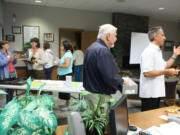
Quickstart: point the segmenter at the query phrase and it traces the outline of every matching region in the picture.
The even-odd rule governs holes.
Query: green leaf
[[[55,106],[55,102],[53,98],[54,97],[52,97],[49,95],[46,94],[42,95],[42,97],[38,100],[40,100],[40,104],[43,106],[46,106],[47,108],[53,110],[51,109]]]
[[[25,108],[27,104],[28,104],[36,98],[33,96],[29,96],[27,97],[26,97],[18,101],[18,103],[20,106],[20,110]]]
[[[39,130],[33,132],[31,135],[45,135],[45,133],[43,129],[39,129]]]
[[[20,108],[17,102],[16,97],[13,100],[7,104],[3,110],[0,116],[0,135],[5,135],[14,124],[15,124],[18,117]]]
[[[23,127],[29,131],[33,132],[34,131],[39,129],[43,126],[42,125],[39,121],[37,117],[37,116],[32,113],[28,111],[24,110],[25,111],[20,112],[20,119],[19,117],[20,126]]]
[[[80,91],[80,96],[91,95],[92,93],[88,91],[82,91],[81,93]]]
[[[41,124],[47,127],[53,129],[51,130],[56,131],[57,125],[57,120],[55,114],[51,111],[42,106],[43,107],[39,107],[38,109],[33,112],[33,114],[37,116],[37,118]]]
[[[110,106],[108,102],[105,103],[100,106],[104,108],[109,108],[109,106]]]
[[[31,77],[29,77],[27,81],[27,87],[26,94],[24,95],[28,96],[29,94],[30,89],[32,82]]]
[[[86,100],[72,99],[70,105],[71,110],[73,111],[84,112],[89,106],[89,102]]]
[[[30,112],[34,110],[38,105],[38,101],[37,100],[39,99],[34,99],[22,110],[25,111],[29,111]]]
[[[23,128],[18,128],[14,130],[11,134],[12,135],[31,135],[33,133],[29,131],[22,127]]]
[[[101,128],[97,125],[95,126],[97,133],[98,131],[98,135],[103,135],[103,132]]]
[[[41,84],[38,90],[39,90],[38,95],[39,96],[42,90],[45,85],[45,83],[44,83],[42,84]]]
[[[103,94],[98,94],[99,99],[98,102],[96,109],[97,111],[99,109],[102,103],[103,96],[101,95]]]
[[[118,100],[112,98],[109,100],[112,105],[115,104]]]
[[[4,91],[0,89],[0,94],[4,94],[7,95],[7,92]]]
[[[66,130],[64,133],[64,135],[69,135],[68,131]]]

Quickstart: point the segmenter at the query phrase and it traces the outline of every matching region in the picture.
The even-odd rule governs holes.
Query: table
[[[175,108],[180,108],[180,107],[174,106],[169,106],[171,107],[166,107],[152,110],[148,111],[141,112],[137,113],[129,114],[130,123],[131,125],[135,125],[143,129],[146,129],[152,126],[160,126],[160,124],[164,124],[168,122],[160,118],[161,115],[166,115],[165,110]]]
[[[44,83],[46,84],[42,90],[43,91],[51,91],[56,92],[71,93],[79,93],[84,90],[85,90],[83,86],[83,83],[81,82],[72,82],[72,85],[70,86],[66,86],[65,82],[67,81],[53,80],[35,80],[32,82],[39,83]],[[0,84],[0,88],[16,89],[21,90],[26,90],[27,88],[26,84],[22,85],[6,85],[8,84],[4,85]],[[31,86],[31,90],[38,90],[39,86],[39,85],[37,86]]]
[[[135,125],[143,129],[146,129],[151,127],[152,126],[160,126],[160,124],[164,124],[168,122],[160,118],[161,115],[166,115],[165,110],[175,108],[179,108],[180,110],[180,107],[174,106],[169,106],[171,107],[166,107],[153,110],[142,112],[141,112],[130,114],[129,115],[130,124],[133,125]],[[56,135],[63,135],[64,131],[66,131],[68,129],[68,125],[61,125],[63,126],[58,126],[57,130],[56,131]]]

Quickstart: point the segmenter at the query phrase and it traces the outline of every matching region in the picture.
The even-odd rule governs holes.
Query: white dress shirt
[[[150,98],[165,97],[165,82],[164,75],[162,75],[155,77],[146,77],[142,74],[145,72],[149,72],[155,70],[164,70],[167,64],[162,57],[162,52],[160,48],[158,46],[151,43],[150,43],[148,47],[144,50],[141,56],[141,66],[140,83],[140,97],[143,98]]]
[[[84,55],[82,51],[80,50],[76,50],[75,52],[74,50],[73,56],[74,64],[75,66],[82,65],[83,65],[84,57]]]

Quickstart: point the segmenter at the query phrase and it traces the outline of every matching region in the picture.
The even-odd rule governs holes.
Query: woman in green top
[[[73,56],[71,51],[72,47],[69,43],[68,41],[63,41],[62,45],[61,46],[61,51],[65,53],[64,54],[61,59],[59,64],[58,65],[58,79],[61,80],[66,80],[66,76],[72,76],[73,59]],[[69,105],[70,103],[70,94],[68,93],[59,93],[59,97],[60,99],[64,99],[66,100],[66,104]]]

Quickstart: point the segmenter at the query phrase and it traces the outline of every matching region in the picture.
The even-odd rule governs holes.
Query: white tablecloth
[[[84,90],[85,90],[83,86],[83,83],[81,82],[72,82],[72,85],[71,86],[67,86],[65,81],[47,80],[35,80],[32,82],[39,82],[37,83],[41,82],[46,84],[45,85],[42,90],[43,91],[61,92],[66,93],[79,93]],[[0,83],[0,88],[16,89],[19,90],[25,90],[27,89],[27,85],[26,84],[22,85],[1,85]],[[39,86],[31,86],[31,90],[38,90]]]

